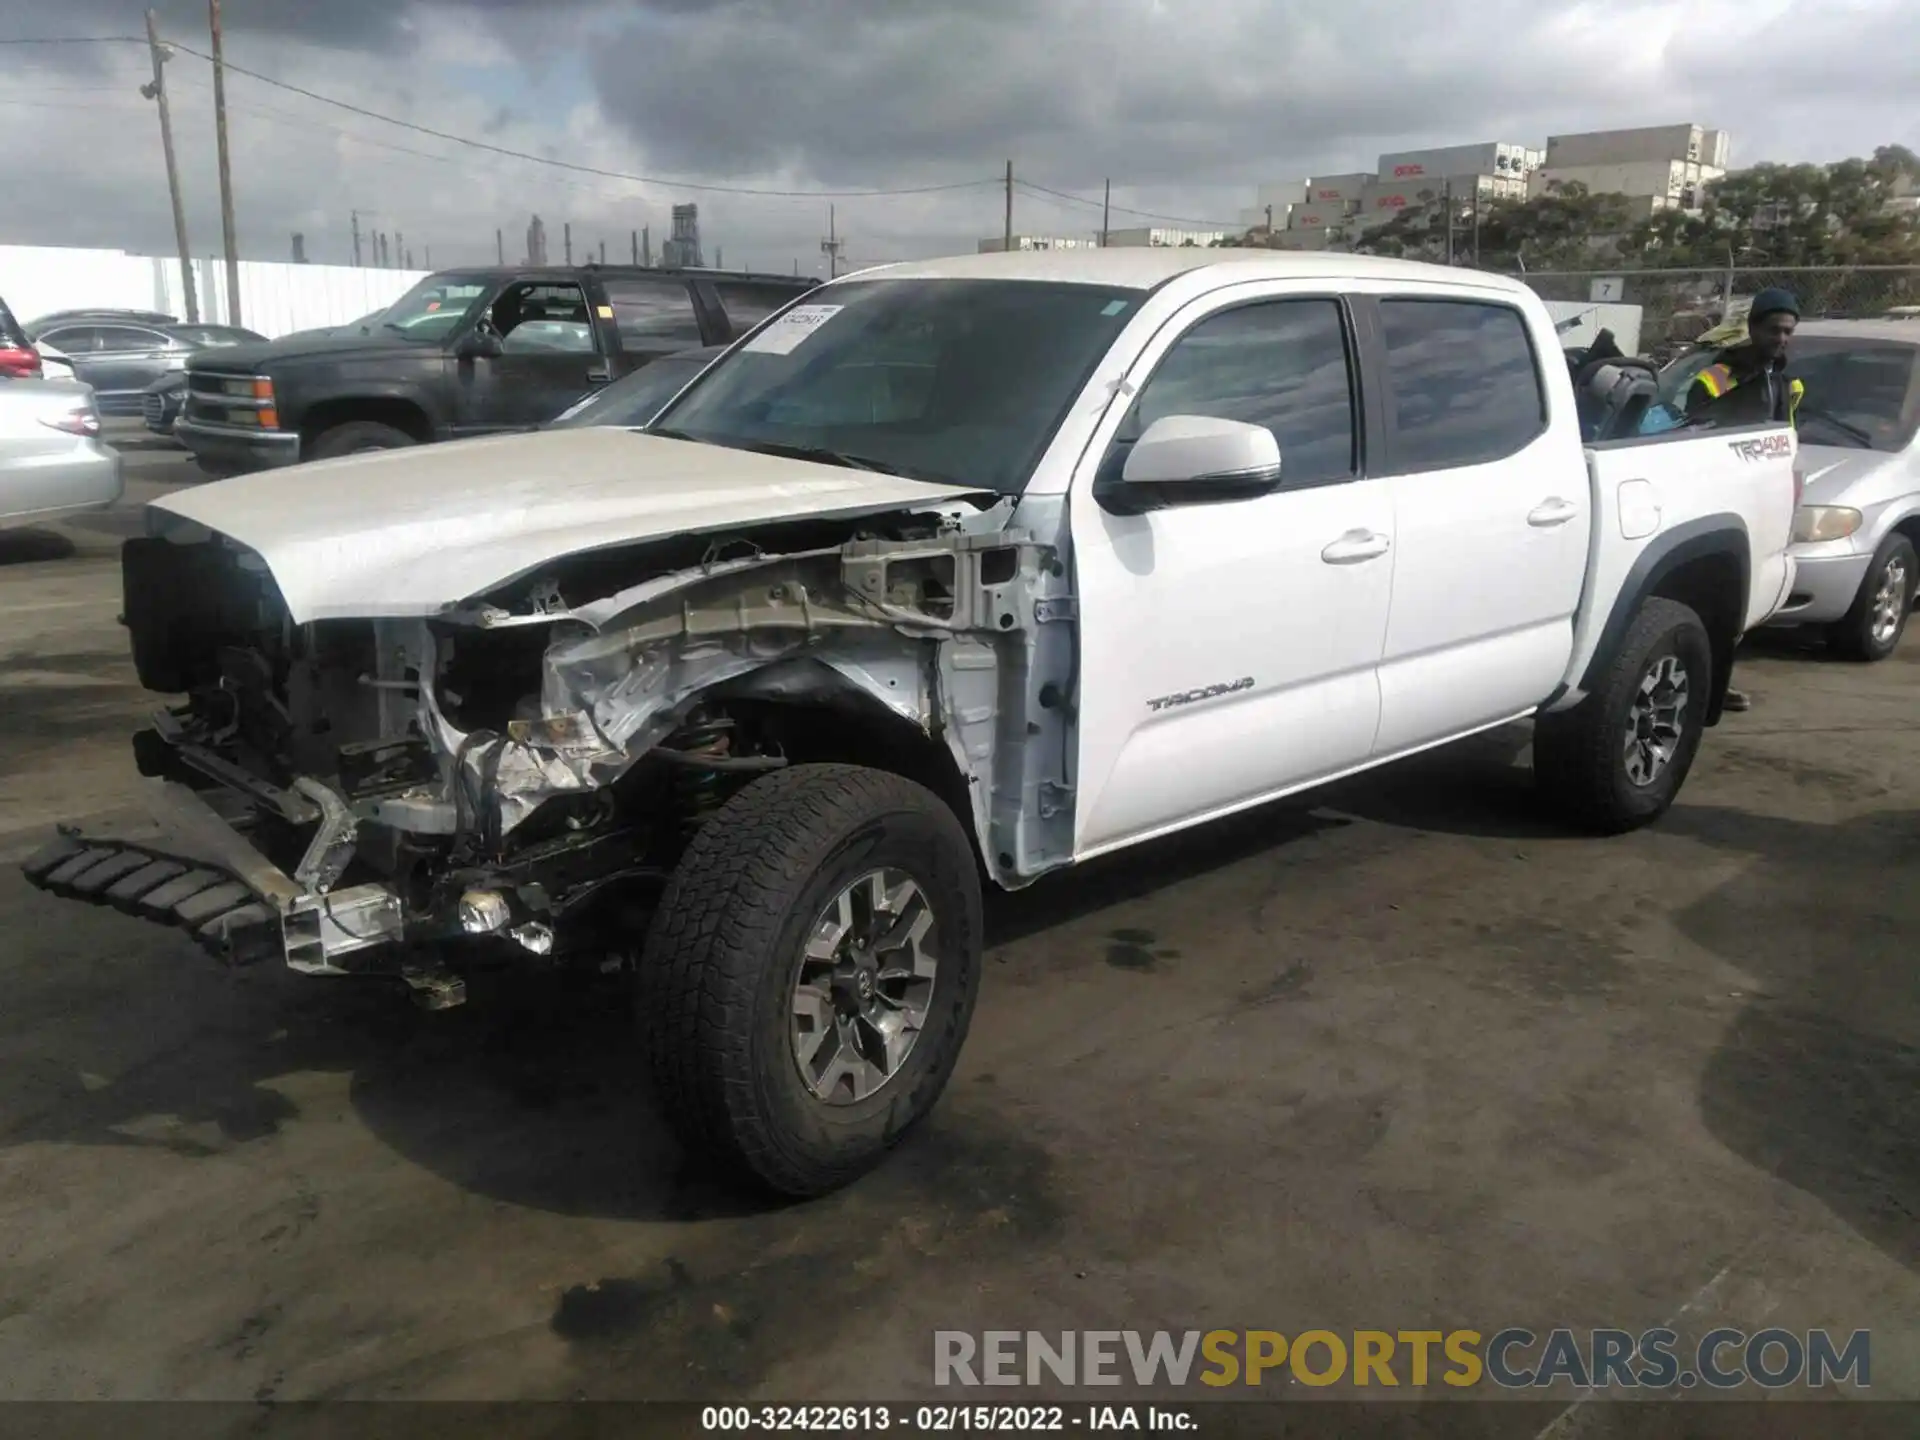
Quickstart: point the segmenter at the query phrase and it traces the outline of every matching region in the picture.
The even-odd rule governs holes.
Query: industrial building
[[[1061,249],[1098,248],[1097,238],[1072,238],[1021,234],[1013,236],[1010,248],[1003,235],[979,240],[976,253],[1000,253],[1010,249],[1014,251],[1039,251]]]
[[[1198,229],[1175,227],[1140,227],[1124,229],[1115,229],[1107,231],[1107,246],[1112,247],[1151,247],[1212,246],[1228,238],[1231,232],[1223,229]]]
[[[1411,209],[1451,197],[1464,207],[1539,196],[1556,184],[1577,181],[1593,192],[1627,195],[1637,216],[1670,207],[1697,208],[1703,201],[1706,184],[1724,174],[1730,145],[1726,131],[1685,124],[1549,137],[1544,149],[1507,139],[1382,154],[1373,172],[1348,172],[1259,186],[1254,207],[1241,211],[1240,221],[1250,229],[1272,228],[1275,243],[1286,248],[1330,248]]]

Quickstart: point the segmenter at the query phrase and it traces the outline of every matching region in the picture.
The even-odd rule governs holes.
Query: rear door
[[[1371,750],[1380,708],[1377,674],[1392,593],[1394,523],[1388,482],[1367,473],[1356,349],[1347,309],[1340,298],[1299,286],[1265,283],[1234,288],[1197,302],[1159,333],[1127,378],[1137,398],[1073,481],[1071,516],[1082,643],[1076,854],[1083,857],[1184,826],[1359,766]],[[1096,474],[1123,465],[1128,446],[1152,421],[1173,413],[1211,416],[1267,425],[1281,446],[1282,478],[1273,492],[1225,503],[1194,503],[1132,516],[1104,511],[1091,493]]]
[[[1386,475],[1397,530],[1392,606],[1379,673],[1381,714],[1374,755],[1386,756],[1436,742],[1519,715],[1547,699],[1565,674],[1584,577],[1593,514],[1576,416],[1553,413],[1543,366],[1560,362],[1552,331],[1505,295],[1464,292],[1446,297],[1385,294],[1368,303],[1370,372],[1383,382]]]
[[[660,357],[714,343],[725,337],[703,338],[691,288],[686,278],[667,275],[607,275],[600,276],[616,332],[618,348],[616,367],[620,374],[629,373]]]

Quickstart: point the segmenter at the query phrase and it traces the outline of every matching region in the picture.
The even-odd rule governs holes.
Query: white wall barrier
[[[48,247],[0,246],[0,296],[21,323],[51,311],[94,307],[156,310],[188,318],[178,260],[107,250]],[[346,323],[390,304],[428,272],[307,264],[242,261],[240,265],[240,324],[272,338],[292,331]],[[225,264],[217,260],[197,260],[193,266],[200,319],[205,323],[228,323]]]

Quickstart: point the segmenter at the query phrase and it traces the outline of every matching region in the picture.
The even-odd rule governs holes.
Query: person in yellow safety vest
[[[1798,300],[1785,289],[1769,288],[1756,295],[1748,314],[1745,341],[1723,347],[1712,364],[1698,374],[1689,387],[1685,408],[1689,422],[1706,416],[1719,426],[1794,422],[1804,393],[1804,382],[1787,374],[1787,352],[1799,318]],[[1744,691],[1728,688],[1723,706],[1732,712],[1751,709],[1751,699]]]
[[[1799,319],[1798,301],[1785,289],[1769,288],[1756,296],[1748,313],[1745,338],[1720,350],[1713,363],[1696,376],[1689,387],[1685,408],[1689,421],[1706,415],[1719,426],[1770,423],[1793,423],[1805,384],[1787,373],[1787,351]]]

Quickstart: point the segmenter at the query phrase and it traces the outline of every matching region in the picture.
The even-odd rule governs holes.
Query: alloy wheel
[[[924,1028],[938,970],[936,920],[925,893],[911,877],[896,869],[874,869],[854,879],[829,902],[815,922],[798,968],[791,1000],[790,1033],[794,1059],[811,1094],[829,1104],[846,1105],[866,1100],[897,1077]]]

